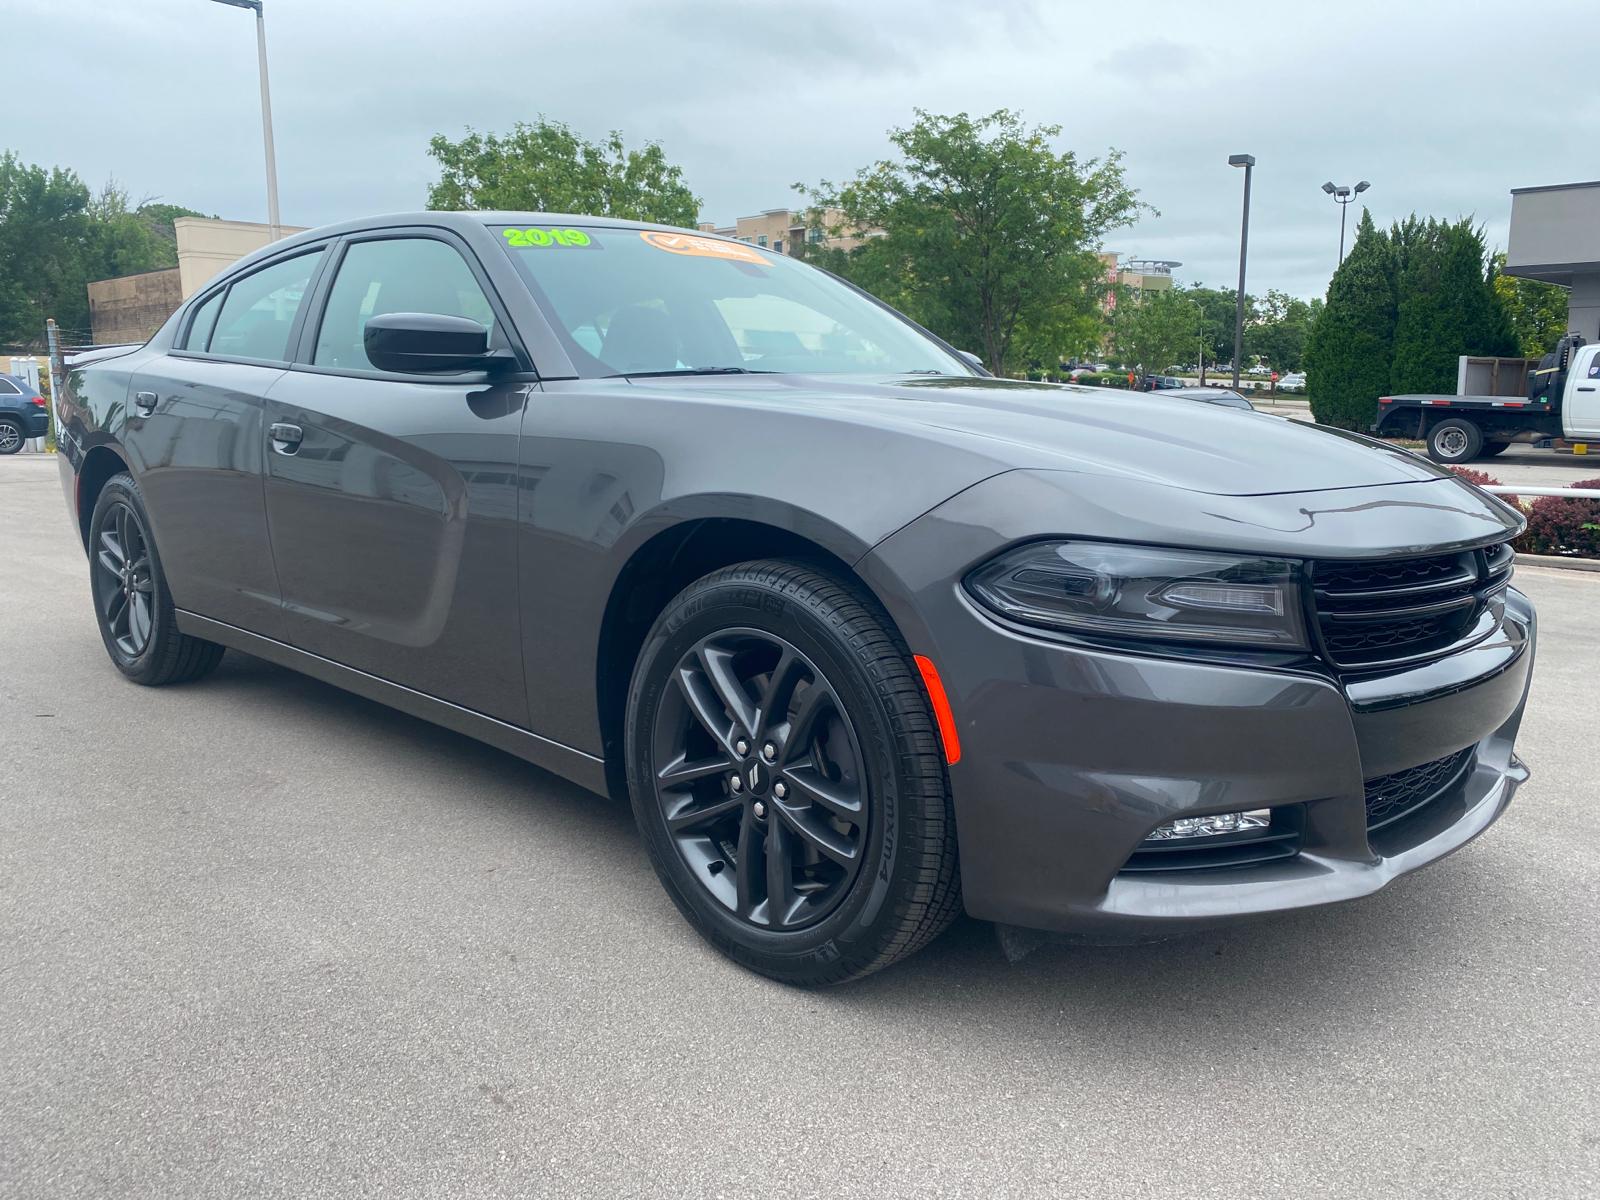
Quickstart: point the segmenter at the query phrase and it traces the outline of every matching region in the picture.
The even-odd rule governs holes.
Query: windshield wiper
[[[658,370],[622,372],[606,377],[617,378],[661,377],[687,375],[712,375],[735,374],[775,373],[736,366],[719,366],[715,367],[693,367]]]

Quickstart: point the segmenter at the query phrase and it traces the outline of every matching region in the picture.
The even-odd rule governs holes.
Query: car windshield
[[[514,226],[494,228],[582,377],[763,372],[973,375],[968,365],[902,319],[827,274],[788,257],[724,239],[633,228]]]

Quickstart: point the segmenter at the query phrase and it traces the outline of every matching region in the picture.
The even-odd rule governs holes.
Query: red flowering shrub
[[[1536,498],[1528,512],[1528,529],[1517,541],[1516,549],[1527,553],[1584,557],[1600,557],[1600,500],[1548,496]],[[1570,484],[1575,488],[1600,490],[1600,479],[1589,479]]]
[[[1447,468],[1457,476],[1478,487],[1501,486],[1501,481],[1482,471],[1466,467],[1452,466]],[[1520,507],[1521,503],[1519,497],[1512,495],[1500,495],[1498,498],[1515,507]]]

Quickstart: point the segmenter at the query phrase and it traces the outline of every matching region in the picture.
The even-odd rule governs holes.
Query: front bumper
[[[1459,848],[1494,823],[1528,773],[1513,755],[1535,653],[1536,619],[1528,599],[1511,590],[1501,630],[1472,648],[1411,670],[1350,682],[1324,670],[1234,666],[1058,644],[999,626],[979,612],[957,585],[915,578],[917,555],[897,557],[892,547],[865,565],[915,648],[927,644],[942,675],[959,727],[962,755],[950,768],[966,907],[976,917],[1025,927],[1131,939],[1363,896]],[[1153,829],[1178,817],[1286,806],[1301,825],[1297,855],[1247,866],[1131,874],[1122,869]],[[1470,748],[1470,767],[1415,815],[1369,834],[1365,781],[1439,760]],[[887,571],[913,586],[914,606],[896,603]]]

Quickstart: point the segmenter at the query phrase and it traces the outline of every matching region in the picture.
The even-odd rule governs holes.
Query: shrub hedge
[[[1515,550],[1523,553],[1573,557],[1600,558],[1600,500],[1551,496],[1537,497],[1525,506],[1517,496],[1500,496],[1502,500],[1523,508],[1528,522],[1527,530],[1513,542]],[[1500,481],[1485,472],[1463,467],[1451,467],[1456,475],[1478,486],[1500,485]],[[1600,490],[1600,479],[1588,479],[1570,484],[1574,488]]]

